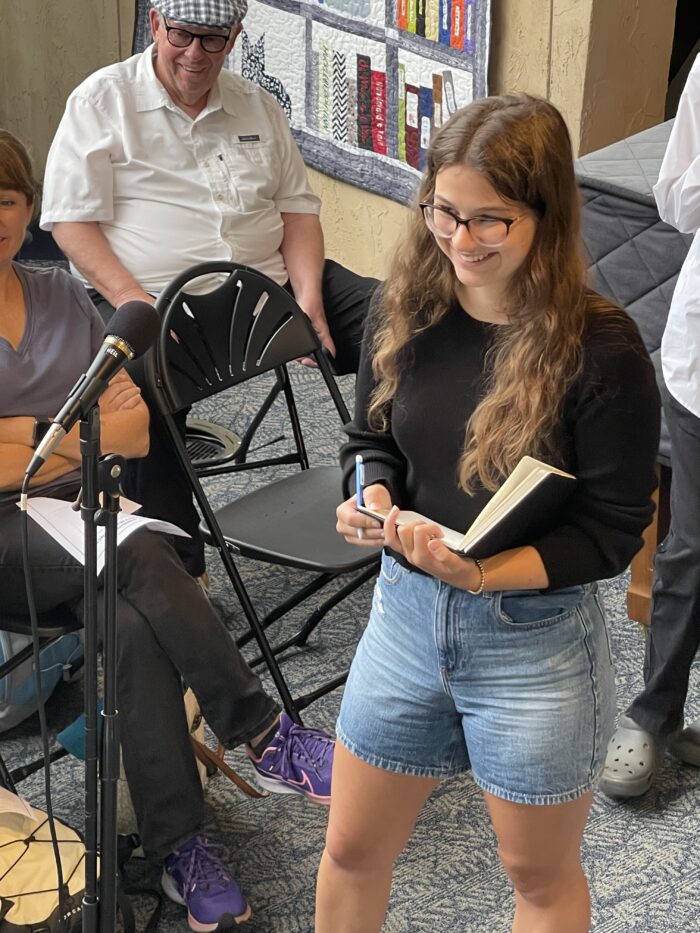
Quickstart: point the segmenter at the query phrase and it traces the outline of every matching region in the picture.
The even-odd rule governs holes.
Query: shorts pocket
[[[403,576],[409,572],[392,556],[385,552],[382,556],[380,574],[381,582],[390,585],[395,585],[399,583]]]
[[[586,587],[578,585],[550,592],[543,592],[536,590],[509,590],[498,593],[494,601],[494,609],[499,620],[506,625],[521,628],[538,628],[556,624],[572,616],[584,598]]]

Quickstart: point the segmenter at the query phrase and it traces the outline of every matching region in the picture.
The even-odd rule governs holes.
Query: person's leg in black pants
[[[648,790],[670,741],[670,750],[683,760],[700,765],[700,723],[689,727],[677,738],[675,734],[682,724],[691,665],[700,644],[700,443],[700,420],[670,396],[664,404],[671,442],[672,477],[671,484],[671,520],[669,533],[656,552],[652,613],[648,636],[644,671],[645,687],[621,718],[609,745],[600,787],[608,796],[626,798],[640,796]]]
[[[165,423],[151,394],[145,374],[145,361],[141,358],[126,366],[134,382],[139,386],[150,413],[150,447],[147,457],[128,461],[123,486],[126,495],[143,506],[140,514],[171,522],[186,531],[190,538],[178,537],[174,539],[174,546],[188,573],[196,577],[205,573],[204,543],[199,530],[199,517],[187,478],[177,461]],[[107,326],[116,309],[94,290],[89,290],[90,297]],[[188,410],[183,410],[174,417],[184,441]]]
[[[325,260],[322,286],[324,307],[329,327],[336,349],[336,356],[333,362],[333,370],[338,375],[357,372],[364,324],[372,295],[379,283],[377,279],[358,275],[332,260]]]
[[[641,727],[655,736],[666,737],[681,727],[691,665],[700,643],[700,420],[671,397],[665,407],[671,442],[672,477],[671,482],[671,520],[669,533],[656,553],[652,613],[645,664],[645,688],[628,709],[628,714]]]
[[[75,606],[82,597],[84,586],[84,568],[33,520],[28,517],[28,539],[33,588],[37,612],[43,613],[65,604]],[[0,504],[0,597],[3,609],[10,614],[25,615],[29,612],[26,598],[25,579],[21,545],[21,530],[22,514],[14,503]],[[79,482],[64,486],[54,497],[70,501],[76,499],[80,488]]]
[[[194,690],[206,721],[226,748],[233,748],[259,736],[275,723],[280,709],[248,666],[198,584],[186,574],[166,537],[147,531],[138,531],[123,542],[118,551],[117,666],[118,723],[125,770],[144,847],[149,854],[163,856],[200,829],[204,798],[190,742],[183,700],[183,680]],[[83,567],[30,518],[29,523],[29,548],[37,610],[41,612],[69,603],[78,617],[82,616]],[[28,613],[21,552],[21,513],[14,505],[0,514],[0,588],[4,610],[19,614]],[[64,491],[66,500],[76,497],[78,486]]]
[[[176,554],[164,536],[145,531],[134,534],[119,548],[119,565],[117,686],[120,715],[119,726],[125,771],[145,852],[162,857],[199,831],[202,817],[203,793],[190,742],[183,701],[182,679],[193,689],[205,719],[219,740],[228,748],[236,747],[267,731],[277,720],[280,708],[264,690],[258,676],[251,671],[198,584],[183,571]]]

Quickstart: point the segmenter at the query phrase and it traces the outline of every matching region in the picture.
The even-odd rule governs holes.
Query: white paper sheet
[[[80,563],[85,564],[84,543],[84,524],[79,511],[73,510],[71,502],[45,497],[35,497],[27,500],[28,515],[35,521]],[[180,536],[189,537],[187,533],[175,525],[165,521],[120,512],[118,516],[117,543],[120,544],[130,535],[141,528]],[[97,526],[97,573],[101,572],[104,566],[105,556],[105,528]]]

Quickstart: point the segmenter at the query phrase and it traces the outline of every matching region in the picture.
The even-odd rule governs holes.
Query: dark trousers
[[[189,573],[197,577],[205,571],[204,544],[198,529],[199,517],[186,476],[177,463],[168,432],[147,384],[143,360],[135,360],[128,368],[133,379],[140,388],[151,413],[150,450],[145,458],[129,462],[123,491],[130,497],[143,505],[142,514],[172,522],[187,532],[191,538],[176,538],[175,548]],[[376,279],[357,275],[334,261],[327,260],[324,267],[323,284],[323,300],[331,334],[336,347],[336,356],[332,363],[337,375],[357,372],[364,321],[372,295],[378,283]],[[109,321],[115,309],[95,291],[91,296],[105,323]],[[184,439],[187,411],[181,411],[174,417]]]
[[[124,766],[145,851],[161,857],[200,830],[204,797],[190,742],[183,700],[182,679],[193,689],[213,733],[230,749],[255,737],[271,726],[280,710],[242,656],[198,584],[185,571],[166,537],[149,531],[139,531],[119,547],[117,614],[118,635],[117,668],[118,721]],[[45,611],[68,602],[78,612],[82,612],[83,568],[36,524],[29,520],[30,559],[38,611]],[[20,547],[20,511],[4,509],[0,522],[0,589],[3,609],[11,613],[27,613]],[[66,498],[75,497],[76,488],[66,491]]]
[[[690,670],[700,642],[700,420],[670,396],[665,408],[671,443],[672,474],[670,499],[671,517],[669,533],[659,547],[655,557],[652,613],[644,668],[645,688],[628,709],[628,713],[638,725],[654,735],[667,736],[682,724]]]

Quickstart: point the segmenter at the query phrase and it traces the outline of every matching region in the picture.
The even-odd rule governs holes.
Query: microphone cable
[[[56,866],[59,919],[59,933],[67,933],[68,910],[67,893],[64,884],[62,865],[52,805],[48,730],[44,705],[40,650],[39,626],[33,587],[31,563],[29,557],[27,496],[30,477],[26,475],[22,483],[20,502],[22,515],[21,520],[21,544],[26,596],[30,619],[32,639],[35,687],[37,698],[43,760],[45,802],[50,835]]]

